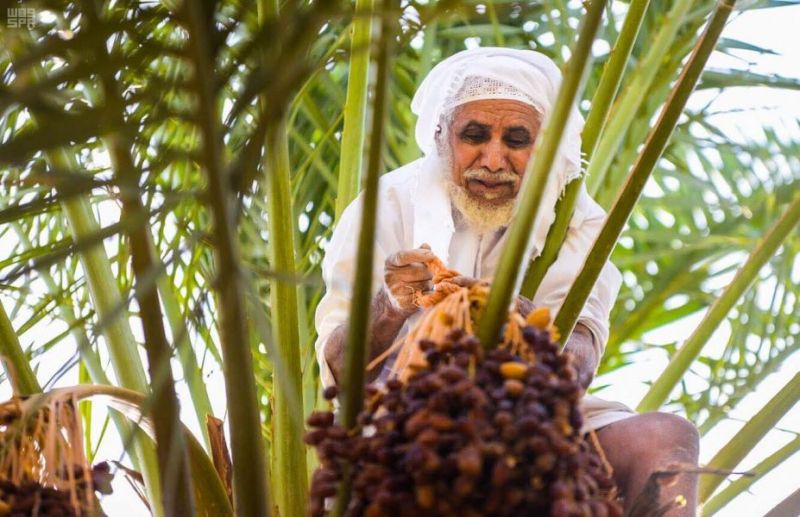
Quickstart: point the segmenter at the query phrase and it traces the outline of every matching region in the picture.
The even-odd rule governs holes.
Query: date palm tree
[[[304,416],[320,403],[313,314],[323,290],[318,267],[337,217],[363,186],[373,204],[378,175],[417,157],[409,99],[435,62],[473,44],[538,49],[564,66],[561,107],[577,102],[588,121],[583,135],[588,189],[611,214],[557,320],[568,333],[601,266],[610,255],[626,279],[611,318],[611,335],[600,370],[610,378],[648,353],[670,359],[663,372],[653,372],[639,410],[670,408],[681,411],[707,434],[798,350],[797,223],[800,219],[800,144],[767,127],[760,141],[741,141],[717,126],[710,106],[696,108],[689,95],[739,87],[800,88],[799,80],[705,67],[710,52],[765,54],[769,50],[720,35],[727,18],[751,9],[782,7],[787,1],[728,1],[650,0],[571,2],[430,2],[226,0],[209,1],[111,2],[83,0],[8,2],[0,32],[0,348],[6,369],[4,383],[20,396],[53,397],[66,385],[88,401],[102,395],[138,409],[132,423],[118,413],[84,408],[87,449],[94,450],[104,438],[90,432],[97,419],[112,419],[131,463],[144,475],[150,509],[157,515],[303,515],[307,480],[315,461],[302,442]],[[523,206],[492,292],[492,303],[501,308],[519,277],[530,294],[558,252],[578,186],[577,180],[563,196],[542,257],[530,263],[520,254],[537,204]],[[710,466],[732,471],[800,399],[800,380],[796,375],[711,459]],[[353,419],[359,400],[364,346],[356,329],[350,337],[343,419]],[[366,326],[372,230],[365,225],[360,252],[352,329]],[[707,516],[724,508],[755,481],[744,477],[717,490],[724,478],[710,476],[700,486]],[[557,115],[542,137],[528,177],[544,177],[560,134]],[[220,441],[206,417],[226,417],[233,477],[229,493],[224,465],[210,466]],[[695,331],[671,344],[654,346],[648,337],[692,315],[701,317]],[[753,468],[757,480],[799,451],[797,437]],[[726,343],[711,335],[721,325],[731,329]],[[490,337],[499,320],[488,317],[481,330]],[[217,383],[224,384],[224,404],[214,404]],[[531,200],[542,186],[530,181],[525,186]]]

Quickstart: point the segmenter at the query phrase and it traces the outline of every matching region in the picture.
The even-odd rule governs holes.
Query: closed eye
[[[475,122],[471,122],[458,133],[459,139],[468,143],[482,143],[486,141],[490,138],[490,130],[488,126]]]
[[[513,127],[504,132],[503,136],[503,140],[510,148],[523,148],[532,144],[533,139],[528,129],[521,127]]]

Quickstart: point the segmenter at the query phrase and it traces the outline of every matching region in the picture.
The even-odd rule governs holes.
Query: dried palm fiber
[[[58,396],[33,397],[26,399],[15,397],[0,405],[0,515],[70,515],[99,514],[94,494],[93,470],[89,465],[85,455],[81,420],[74,397],[63,395]]]
[[[468,335],[475,335],[475,329],[486,303],[489,291],[489,284],[485,282],[476,282],[467,288],[456,282],[462,277],[458,271],[447,268],[439,258],[435,256],[425,263],[433,276],[434,290],[426,294],[419,290],[414,293],[417,306],[427,309],[415,326],[405,335],[396,340],[388,349],[368,364],[368,371],[374,368],[395,352],[399,352],[392,367],[392,374],[405,383],[411,373],[425,366],[424,354],[419,346],[421,341],[443,342],[448,334],[456,328]],[[556,328],[552,326],[549,310],[544,307],[532,310],[525,318],[515,310],[511,310],[501,346],[524,359],[531,349],[523,344],[522,327],[529,325],[548,331],[552,340],[557,342],[560,337]],[[533,362],[534,357],[528,357],[529,362]]]

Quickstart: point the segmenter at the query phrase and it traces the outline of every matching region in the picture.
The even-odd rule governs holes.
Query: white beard
[[[489,203],[473,196],[464,188],[455,184],[448,174],[447,189],[453,206],[472,230],[481,235],[494,232],[509,225],[514,216],[516,205],[516,199],[511,199],[501,204]]]

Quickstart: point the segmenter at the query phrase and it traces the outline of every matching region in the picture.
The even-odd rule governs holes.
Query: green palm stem
[[[611,52],[610,57],[603,69],[599,84],[592,99],[591,109],[582,133],[582,153],[585,160],[590,160],[598,139],[607,120],[613,101],[617,94],[632,48],[637,36],[650,0],[632,0],[620,33]],[[542,253],[536,257],[528,269],[520,293],[527,298],[533,298],[544,277],[552,264],[556,259],[565,239],[584,177],[580,176],[568,184],[562,196],[558,201],[555,208],[556,217],[548,232]]]
[[[672,390],[680,381],[686,371],[697,357],[715,330],[756,278],[760,270],[769,260],[800,221],[800,195],[797,195],[781,217],[761,240],[734,278],[711,307],[699,325],[685,343],[671,359],[667,366],[645,395],[637,407],[637,411],[652,411],[658,409],[666,400]]]
[[[748,476],[743,476],[733,482],[703,505],[702,510],[703,517],[709,517],[717,513],[731,501],[742,493],[748,490],[751,486],[777,467],[800,450],[800,434],[791,441],[774,453],[769,456],[749,471],[754,475]]]
[[[260,423],[259,409],[247,323],[238,244],[233,209],[233,193],[223,160],[223,142],[215,86],[214,61],[209,34],[213,33],[213,16],[206,12],[210,5],[200,2],[185,2],[182,7],[187,10],[188,56],[194,66],[194,81],[197,97],[197,111],[201,140],[200,161],[208,182],[207,197],[213,220],[212,236],[215,248],[217,296],[217,306],[219,310],[219,332],[222,344],[223,368],[230,421],[234,503],[235,515],[253,517],[269,515],[267,467]]]
[[[32,369],[28,359],[20,344],[19,340],[11,322],[1,302],[0,305],[0,354],[7,377],[11,384],[15,396],[26,396],[41,392],[41,387]]]
[[[311,309],[317,305],[306,286],[300,285],[297,290],[297,302],[299,338],[298,342],[302,353],[300,358],[301,364],[302,415],[309,415],[313,410],[323,408],[324,399],[318,394],[319,388],[319,377],[316,360],[316,352],[314,346],[316,335]],[[309,447],[305,447],[306,477],[309,481],[319,464],[315,449]],[[304,275],[309,277],[320,274],[313,269],[309,271],[306,264]],[[302,240],[299,234],[295,239],[299,244]],[[303,265],[298,264],[299,268],[303,269]]]
[[[108,257],[102,246],[97,246],[81,253],[80,257],[95,312],[99,320],[108,322],[104,325],[103,333],[108,345],[109,356],[118,382],[124,387],[143,393],[149,393],[149,385],[138,352],[138,346],[133,335],[124,311],[115,317],[111,317],[123,301]],[[154,443],[147,436],[137,433],[133,440],[135,454],[143,474],[151,508],[157,516],[163,515],[163,510],[159,480],[159,471]],[[100,229],[88,201],[81,198],[75,198],[62,203],[62,208],[69,224],[73,237],[76,241],[96,234]],[[50,162],[60,169],[75,159],[63,151],[58,151],[49,154]]]
[[[747,421],[740,431],[720,449],[707,465],[710,469],[733,470],[742,460],[761,440],[792,408],[800,399],[800,373],[796,373],[794,377],[751,418]],[[706,502],[725,477],[719,476],[707,476],[700,479],[699,490],[699,502]]]
[[[488,0],[486,6],[486,10],[491,26],[495,45],[503,48],[506,44],[502,29],[499,22],[494,4],[494,0]]]
[[[650,0],[631,0],[622,28],[608,59],[603,69],[599,84],[592,98],[590,110],[582,134],[582,151],[586,160],[591,161],[599,138],[608,120],[608,116],[619,89],[633,46],[641,27]]]
[[[280,515],[300,515],[304,514],[307,484],[304,437],[302,378],[300,363],[300,350],[297,287],[293,282],[274,276],[270,281],[270,293],[273,339],[280,361],[276,361],[273,395],[274,401],[272,444],[271,448],[274,497]],[[294,276],[296,271],[294,252],[294,236],[290,189],[290,171],[287,134],[285,123],[281,121],[275,126],[270,126],[267,133],[265,164],[268,185],[269,225],[271,268],[284,274]]]
[[[388,88],[391,60],[393,27],[388,18],[393,1],[383,5],[380,35],[375,37],[377,44],[376,66],[377,70],[374,88],[374,102],[371,112],[369,144],[365,150],[367,166],[364,182],[363,202],[354,281],[345,351],[344,370],[340,400],[342,405],[341,422],[347,428],[353,427],[362,405],[366,363],[366,338],[368,331],[372,284],[374,246],[378,197],[378,187],[382,161],[382,153],[385,142],[385,120],[388,107]]]
[[[85,369],[92,382],[96,384],[110,385],[111,383],[102,365],[99,355],[93,348],[81,325],[76,324],[78,319],[72,308],[71,302],[65,301],[58,304],[57,309],[60,319],[70,327],[70,333],[77,344],[77,349],[81,359],[80,367]],[[113,411],[110,415],[123,442],[127,443],[135,431],[129,422]],[[37,272],[47,287],[48,292],[55,293],[59,291],[59,287],[48,270],[44,269]],[[33,245],[26,234],[22,230],[18,223],[13,224],[19,241],[25,249],[31,249]],[[91,429],[87,426],[85,432],[87,441],[86,450],[90,450],[91,441],[90,436]],[[135,468],[141,470],[139,459],[136,454],[130,454]]]
[[[519,197],[523,201],[508,232],[508,240],[502,252],[484,313],[481,318],[478,336],[484,348],[494,348],[501,329],[507,318],[508,309],[522,272],[520,264],[525,263],[531,232],[538,213],[541,198],[571,110],[582,86],[593,43],[601,21],[606,1],[596,0],[590,3],[583,21],[579,37],[569,62],[552,112],[532,154],[532,159],[526,168],[525,179]]]
[[[302,376],[301,366],[297,285],[293,282],[274,276],[270,280],[270,302],[273,344],[278,357],[273,359],[273,391],[272,436],[270,451],[274,503],[277,515],[304,515],[308,477],[306,458],[307,451],[303,439],[304,434]],[[286,119],[287,113],[274,110],[276,120],[269,121],[266,133],[264,166],[267,186],[270,266],[273,270],[294,278],[297,269],[295,255],[295,230],[291,191],[291,171],[288,142],[289,134]],[[261,0],[258,4],[259,23],[264,23],[279,15],[278,0]],[[266,112],[270,107],[269,99],[264,95],[260,100],[260,108]]]
[[[80,257],[95,312],[99,321],[107,322],[103,327],[103,334],[106,340],[111,361],[117,380],[122,386],[143,393],[149,393],[149,385],[138,352],[138,346],[124,312],[115,315],[123,299],[111,267],[111,262],[102,246],[96,246],[81,252]],[[144,479],[151,510],[157,517],[163,515],[159,471],[154,442],[148,437],[137,432],[133,439],[135,462],[139,465]],[[76,242],[91,238],[100,232],[100,226],[95,218],[89,201],[83,198],[77,197],[63,201],[61,205],[73,238]],[[80,170],[76,158],[62,149],[47,153],[47,159],[54,168],[64,170]],[[122,432],[124,437],[130,434]]]
[[[341,405],[340,422],[347,429],[353,429],[363,404],[367,354],[367,345],[372,292],[374,248],[375,242],[379,181],[382,165],[389,97],[389,83],[396,21],[391,19],[399,5],[398,0],[386,0],[380,3],[380,28],[378,34],[374,34],[372,44],[376,50],[376,68],[373,100],[369,128],[369,141],[366,150],[366,168],[355,274],[349,316],[340,398]],[[349,502],[350,494],[349,466],[345,464],[345,473],[339,487],[332,515],[340,517],[344,514]]]
[[[536,257],[530,265],[526,273],[520,290],[520,294],[530,299],[534,297],[549,268],[557,258],[567,234],[580,188],[584,181],[583,177],[579,177],[570,182],[566,187],[564,193],[557,203],[555,209],[556,217],[547,234],[541,254]]]
[[[78,318],[71,308],[71,300],[66,300],[57,305],[58,317],[71,329],[70,333],[77,345],[77,350],[80,355],[82,364],[85,366],[92,381],[99,384],[111,384],[103,368],[99,356],[92,346],[82,326],[77,324]],[[42,269],[37,272],[50,293],[57,293],[60,289],[53,277],[47,269]],[[33,244],[17,222],[13,224],[17,238],[24,249],[33,249]]]
[[[800,514],[800,488],[798,488],[764,515],[764,517],[791,517]]]
[[[317,303],[313,290],[304,285],[299,285],[297,291],[297,303],[299,338],[301,369],[301,383],[303,415],[309,415],[314,409],[323,409],[325,401],[319,394],[319,380],[314,343],[316,335],[313,317],[313,309]],[[310,480],[319,463],[315,450],[310,447],[305,447],[306,480]],[[299,258],[297,266],[305,277],[314,277],[319,274],[316,264],[311,263],[307,255]],[[299,226],[295,224],[295,241],[298,245],[298,250],[308,247],[308,243],[303,243],[303,236],[299,230]],[[298,220],[300,214],[296,212],[294,220]],[[292,198],[297,199],[294,193]],[[319,223],[319,217],[315,221]],[[308,231],[312,231],[310,226]]]
[[[164,325],[164,319],[156,286],[147,286],[152,275],[163,276],[163,265],[156,253],[147,222],[147,211],[141,199],[138,186],[141,176],[130,153],[132,142],[120,131],[108,135],[103,139],[109,154],[114,176],[120,186],[121,216],[122,220],[142,220],[140,224],[130,226],[126,231],[130,246],[130,256],[134,279],[134,293],[139,309],[152,389],[151,413],[156,435],[156,448],[159,464],[164,510],[166,516],[193,516],[195,512],[191,488],[191,477],[184,435],[181,430],[180,409],[171,366],[172,353]],[[99,73],[106,108],[114,128],[125,128],[125,105],[113,75],[109,71]],[[104,42],[100,41],[99,47],[95,47],[95,57],[102,70],[112,70],[108,65],[109,58]],[[92,8],[86,10],[87,29],[99,24],[99,13]]]
[[[687,13],[694,3],[694,0],[676,0],[662,22],[659,30],[648,49],[638,68],[634,72],[630,82],[615,103],[601,137],[596,145],[587,172],[587,186],[591,195],[595,195],[623,141],[628,128],[635,117],[644,98],[643,92],[647,91],[664,61],[664,57],[682,24]]]
[[[638,148],[638,143],[645,139],[651,127],[650,122],[662,107],[661,99],[666,98],[674,83],[673,77],[681,70],[684,59],[692,50],[696,42],[696,35],[704,23],[704,18],[688,16],[679,36],[675,38],[664,61],[660,65],[658,74],[651,83],[646,93],[639,95],[645,99],[641,104],[630,126],[626,128],[622,146],[618,150],[613,162],[606,171],[602,182],[598,184],[597,188],[593,195],[596,202],[602,206],[610,206],[613,201],[613,197],[616,192],[615,187],[621,183],[630,165],[635,159]]]
[[[351,48],[341,144],[341,152],[336,201],[335,220],[339,218],[344,210],[356,196],[360,187],[366,124],[370,55],[370,43],[374,20],[373,15],[375,0],[356,0],[354,20],[352,26]]]
[[[573,283],[555,320],[555,324],[562,334],[563,342],[566,342],[574,327],[580,313],[602,269],[609,257],[646,183],[665,148],[689,97],[721,33],[725,22],[733,7],[733,3],[720,2],[696,46],[663,109],[655,126],[648,136],[647,140],[632,169],[624,186],[619,192],[605,223],[589,253],[579,274]],[[598,146],[595,159],[602,152]],[[612,119],[611,124],[615,123],[616,119]]]
[[[173,287],[169,277],[161,274],[157,282],[157,287],[167,320],[170,326],[172,336],[175,341],[175,345],[185,381],[187,385],[194,408],[199,427],[202,431],[203,440],[208,450],[210,445],[206,423],[206,415],[213,415],[212,407],[204,381],[201,367],[189,336],[189,332]]]

